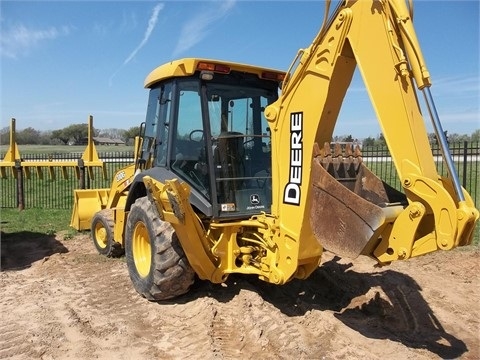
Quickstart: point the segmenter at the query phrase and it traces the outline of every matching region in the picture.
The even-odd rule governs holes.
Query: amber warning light
[[[271,72],[262,72],[262,78],[270,80],[283,81],[285,77],[285,74],[281,73]]]
[[[201,62],[199,62],[197,66],[197,69],[200,70],[205,70],[228,74],[230,71],[230,67],[224,65],[211,63]]]

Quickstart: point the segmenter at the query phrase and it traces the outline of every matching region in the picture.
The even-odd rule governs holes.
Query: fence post
[[[25,204],[24,190],[23,175],[23,171],[21,163],[21,160],[15,160],[16,177],[17,183],[17,206],[20,211],[24,210]]]
[[[85,189],[85,171],[84,160],[80,158],[78,161],[79,173],[79,188],[81,189]]]

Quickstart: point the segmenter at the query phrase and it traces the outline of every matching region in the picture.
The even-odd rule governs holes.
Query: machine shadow
[[[221,303],[227,303],[240,293],[242,289],[249,288],[257,292],[250,283],[250,281],[243,276],[236,274],[231,274],[223,284],[214,284],[209,281],[196,278],[194,283],[186,294],[180,296],[170,300],[158,302],[160,305],[167,303],[176,304],[180,303],[184,304],[197,300],[195,299],[210,297]]]
[[[383,339],[399,342],[408,347],[426,349],[442,358],[457,358],[468,350],[466,344],[461,340],[446,332],[427,302],[422,296],[420,287],[414,279],[407,275],[391,270],[373,273],[363,273],[352,270],[352,263],[339,263],[340,258],[335,256],[332,260],[326,262],[306,280],[295,280],[283,286],[275,286],[267,283],[257,288],[262,297],[288,316],[301,316],[312,310],[333,311],[336,318],[368,338]]]
[[[333,312],[335,317],[349,327],[366,337],[374,339],[386,339],[398,342],[410,348],[426,349],[444,359],[457,358],[469,350],[465,343],[451,334],[447,333],[422,295],[420,285],[411,277],[393,270],[386,270],[379,272],[358,272],[353,269],[353,264],[334,256],[331,260],[324,262],[307,280],[294,280],[284,285],[273,285],[249,276],[231,275],[224,284],[213,284],[207,281],[197,280],[188,293],[171,301],[174,303],[187,303],[199,298],[210,297],[220,302],[229,302],[243,290],[248,290],[256,293],[287,316],[302,316],[313,310]]]
[[[46,257],[58,253],[65,253],[69,251],[62,243],[56,240],[54,235],[48,235],[44,233],[31,232],[26,231],[11,233],[1,233],[1,254],[0,271],[15,270],[21,270],[30,267],[33,263]]]

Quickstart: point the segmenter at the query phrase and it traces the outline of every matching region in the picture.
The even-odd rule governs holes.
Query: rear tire
[[[114,229],[113,211],[110,209],[105,209],[96,213],[93,218],[91,224],[91,231],[93,242],[98,252],[102,255],[109,257],[119,257],[123,255],[124,251],[120,243],[116,242],[113,237]]]
[[[127,220],[125,236],[125,251],[129,274],[136,291],[149,300],[164,300],[173,298],[186,293],[194,281],[195,274],[186,257],[174,230],[170,223],[164,222],[159,219],[157,211],[147,197],[143,197],[136,200],[130,210]]]

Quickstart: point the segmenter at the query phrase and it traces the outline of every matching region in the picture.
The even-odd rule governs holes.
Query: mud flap
[[[404,206],[400,205],[405,199],[403,194],[390,187],[377,177],[360,162],[356,163],[354,167],[354,174],[350,173],[352,162],[347,161],[339,165],[345,167],[341,172],[349,176],[343,179],[334,177],[340,172],[334,171],[333,166],[340,167],[331,161],[324,161],[325,157],[319,156],[319,152],[314,150],[315,156],[312,161],[312,168],[310,222],[314,234],[322,246],[329,251],[344,257],[354,258],[363,253],[365,248],[372,248],[371,241],[376,243],[384,225],[389,222],[393,222]],[[393,199],[396,205],[391,207]]]

